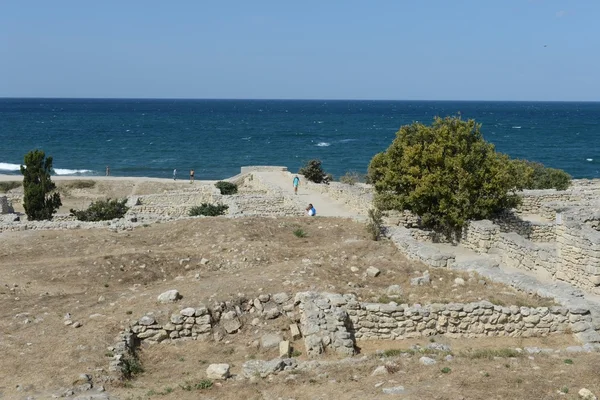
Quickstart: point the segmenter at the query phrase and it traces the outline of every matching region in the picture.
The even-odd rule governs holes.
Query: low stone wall
[[[8,196],[0,196],[0,214],[6,214],[13,213],[14,211],[12,205],[9,201],[7,197]]]
[[[509,233],[499,233],[494,243],[492,252],[501,256],[502,263],[510,267],[525,270],[534,271],[540,269],[547,271],[553,275],[556,271],[557,266],[557,255],[556,246],[552,244],[541,244],[535,243],[524,238],[513,232]]]
[[[581,315],[570,313],[568,309],[563,307],[549,307],[531,308],[514,306],[502,307],[486,301],[465,304],[457,303],[426,305],[422,307],[402,305],[369,303],[361,303],[348,311],[353,327],[354,334],[357,340],[388,339],[400,339],[437,335],[443,335],[451,337],[467,337],[500,336],[523,337],[546,336],[552,334],[578,331],[578,325],[589,323],[591,319],[590,313]]]
[[[293,297],[286,293],[263,294],[253,299],[240,298],[236,301],[216,302],[211,306],[185,307],[169,314],[168,321],[162,323],[152,314],[146,314],[118,335],[116,344],[108,349],[115,354],[110,362],[110,371],[119,371],[125,357],[135,357],[137,347],[143,343],[174,342],[185,340],[223,340],[226,335],[233,335],[243,330],[251,318],[273,319],[285,316],[292,322],[299,322],[307,356],[315,357],[329,350],[344,356],[355,354],[356,340],[402,339],[440,335],[451,337],[475,337],[492,336],[533,337],[572,332],[576,334],[591,329],[592,319],[589,309],[578,307],[541,307],[535,308],[511,306],[503,307],[484,301],[469,303],[432,304],[428,305],[386,304],[359,302],[355,294],[340,294],[321,292],[300,292]],[[289,339],[299,339],[291,331]]]
[[[600,294],[600,232],[593,229],[585,225],[567,222],[567,223],[557,226],[557,257],[560,268],[557,268],[555,278],[575,284],[577,286],[593,290],[596,294]]]

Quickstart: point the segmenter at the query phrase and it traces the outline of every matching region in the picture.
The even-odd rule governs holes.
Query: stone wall
[[[0,214],[6,214],[13,213],[14,211],[12,205],[9,201],[7,197],[8,196],[0,196]]]
[[[389,339],[400,339],[439,335],[454,337],[467,337],[500,336],[523,337],[546,336],[551,334],[578,331],[578,323],[587,324],[592,320],[589,313],[581,315],[571,313],[564,306],[531,308],[514,306],[502,307],[485,301],[473,303],[430,304],[420,307],[416,306],[370,303],[360,303],[348,311],[356,340]]]
[[[558,266],[556,272],[556,278],[562,280],[572,283],[577,286],[593,290],[596,294],[600,294],[600,232],[591,228],[586,225],[570,222],[557,226],[557,258]]]
[[[537,243],[527,239],[514,232],[507,233],[501,232],[500,226],[494,224],[490,221],[471,221],[463,231],[461,245],[479,253],[493,253],[500,256],[503,264],[515,268],[532,271],[543,269],[556,278],[570,283],[576,286],[590,290],[595,293],[600,294],[600,233],[584,224],[568,220],[555,226],[553,236],[556,241],[548,243]]]
[[[554,306],[533,308],[512,306],[499,306],[486,301],[467,303],[432,304],[423,306],[391,303],[387,304],[359,302],[355,294],[340,294],[321,292],[300,292],[293,297],[284,292],[272,295],[264,293],[253,299],[240,298],[235,301],[216,302],[211,306],[184,307],[167,315],[167,321],[159,322],[157,317],[151,313],[145,315],[121,332],[115,345],[110,348],[114,355],[110,363],[110,370],[118,371],[125,357],[135,357],[136,348],[142,343],[174,342],[184,340],[223,340],[225,336],[237,334],[254,318],[273,319],[285,316],[292,322],[299,322],[306,352],[309,357],[315,357],[329,350],[344,356],[355,354],[356,340],[403,339],[441,335],[455,338],[492,336],[533,337],[572,332],[576,334],[590,329],[592,322],[591,312],[587,308]],[[291,332],[289,339],[300,339]]]

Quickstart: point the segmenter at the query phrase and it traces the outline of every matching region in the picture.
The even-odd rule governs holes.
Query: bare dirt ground
[[[430,269],[431,286],[410,286],[410,279],[427,271],[426,265],[406,260],[389,241],[371,241],[363,224],[340,218],[215,218],[192,219],[153,225],[119,233],[106,230],[31,231],[0,233],[0,399],[46,398],[71,386],[82,372],[97,378],[107,373],[109,348],[120,330],[149,311],[162,318],[183,307],[247,296],[285,291],[291,294],[307,290],[354,293],[366,301],[389,301],[384,289],[396,283],[404,290],[398,303],[419,303],[490,300],[497,304],[547,306],[553,302],[523,294],[474,276],[443,269]],[[425,366],[418,361],[423,354],[410,349],[413,344],[428,345],[430,339],[399,341],[358,342],[361,354],[343,361],[329,354],[306,370],[297,370],[263,379],[239,380],[231,379],[202,390],[194,386],[205,379],[207,364],[229,362],[235,376],[244,361],[251,359],[271,359],[277,356],[275,351],[262,353],[253,343],[266,332],[284,333],[291,321],[281,317],[255,327],[247,323],[239,334],[227,336],[221,343],[192,341],[144,346],[139,354],[145,371],[130,381],[105,384],[110,395],[122,399],[164,398],[169,399],[360,399],[383,398],[429,399],[575,399],[581,386],[600,393],[600,355],[568,353],[516,354],[513,348],[531,346],[559,349],[576,344],[570,335],[534,339],[498,338],[450,340],[439,336],[430,340],[450,345],[454,360],[444,361],[447,353],[425,354],[438,360],[437,365]],[[189,187],[187,182],[99,180],[90,188],[69,186],[69,181],[57,181],[66,207],[84,208],[94,198],[126,196]],[[158,305],[155,297],[169,289],[178,289],[184,298],[177,304]],[[405,395],[383,395],[382,387],[405,386]],[[377,278],[366,277],[365,270],[372,265],[382,271]],[[63,324],[66,313],[83,326],[76,328]],[[371,376],[373,369],[386,364],[388,375]],[[299,360],[306,360],[300,340],[294,344]],[[464,278],[465,285],[454,284],[456,277]],[[303,237],[293,234],[300,228],[307,236]]]

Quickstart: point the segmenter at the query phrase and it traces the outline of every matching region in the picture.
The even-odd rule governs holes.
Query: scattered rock
[[[388,373],[388,371],[386,367],[384,366],[379,366],[372,372],[371,376],[383,375],[387,375]]]
[[[406,392],[403,386],[395,386],[397,387],[383,388],[382,390],[384,394],[403,394]]]
[[[260,325],[260,320],[259,318],[255,318],[251,321],[251,325],[253,326],[257,326]]]
[[[281,341],[279,344],[279,354],[280,358],[288,358],[290,357],[291,349],[290,342],[288,341]]]
[[[162,304],[165,304],[175,302],[181,298],[183,297],[180,294],[176,289],[166,291],[158,296],[157,301]]]
[[[191,307],[188,307],[181,310],[180,313],[182,316],[191,317],[195,316],[196,312],[196,310],[195,309]],[[173,323],[177,323],[179,322],[175,322]]]
[[[425,271],[422,277],[411,278],[410,283],[411,286],[418,286],[427,285],[431,283],[429,272]]]
[[[230,375],[230,364],[210,364],[206,370],[207,378],[212,379],[219,380],[223,380],[227,379]]]
[[[222,322],[223,327],[228,334],[231,334],[236,332],[240,329],[242,325],[240,321],[237,317],[235,317],[231,319],[223,319]]]
[[[597,400],[597,398],[591,391],[586,388],[581,388],[578,393],[579,397],[585,400]]]
[[[386,291],[387,296],[392,297],[398,297],[402,295],[402,289],[400,285],[392,285],[388,287]]]
[[[419,360],[420,363],[424,365],[433,365],[437,363],[437,361],[431,358],[423,356]]]
[[[301,334],[297,324],[291,324],[290,327],[290,334],[292,339],[295,340],[299,339],[301,338]]]
[[[278,344],[283,340],[281,336],[279,334],[267,333],[261,337],[261,348],[266,349],[274,348],[280,345]]]
[[[82,326],[82,323],[78,321],[76,322],[74,322],[71,326],[74,328],[78,328]]]
[[[368,276],[372,277],[376,277],[380,274],[380,270],[372,266],[371,266],[367,268],[366,273]]]
[[[250,360],[245,362],[242,366],[241,375],[246,378],[252,378],[258,376],[264,378],[272,374],[285,370],[291,370],[297,367],[298,365],[295,359],[291,358],[285,359],[275,359],[270,361],[258,360]]]
[[[156,322],[154,317],[147,315],[146,315],[139,319],[139,324],[145,326],[149,326],[155,324],[155,322]]]
[[[200,264],[203,265],[207,265],[209,262],[209,260],[205,258],[203,258],[200,260]]]
[[[283,292],[282,293],[278,293],[273,295],[272,298],[277,304],[282,304],[288,301],[290,297],[287,293]]]
[[[465,285],[465,282],[463,278],[458,277],[454,279],[454,282],[456,285],[463,286]]]
[[[353,266],[351,267],[350,268],[351,272],[355,272],[353,273],[359,272],[359,268],[358,268],[354,266]]]

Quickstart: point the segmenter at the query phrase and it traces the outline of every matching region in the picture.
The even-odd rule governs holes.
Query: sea
[[[0,174],[18,174],[25,153],[39,148],[52,157],[55,175],[103,176],[108,165],[112,176],[123,176],[171,178],[175,168],[182,179],[194,168],[197,179],[222,179],[238,174],[241,166],[258,165],[286,166],[294,173],[308,160],[320,158],[325,171],[338,177],[349,171],[365,173],[372,157],[389,146],[401,126],[417,121],[428,124],[437,116],[461,115],[462,119],[474,119],[481,124],[484,137],[500,151],[513,157],[540,162],[550,167],[563,169],[576,178],[600,178],[600,102],[505,102],[455,101],[251,100],[87,99],[22,99],[0,98]]]

